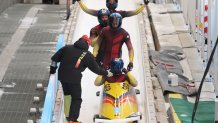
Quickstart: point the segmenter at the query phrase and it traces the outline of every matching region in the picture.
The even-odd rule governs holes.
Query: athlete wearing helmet
[[[122,54],[121,49],[122,51],[122,45],[125,43],[128,49],[129,55],[129,59],[128,70],[130,70],[133,68],[133,64],[134,52],[131,42],[130,37],[127,31],[122,28],[121,29],[122,21],[122,16],[118,13],[114,13],[110,15],[109,20],[109,26],[103,28],[96,42],[97,43],[94,49],[93,55],[96,57],[98,54],[99,49],[102,49],[102,60],[101,60],[103,64],[101,65],[106,69],[108,69],[109,68],[111,63],[109,62],[114,58],[120,58]]]
[[[120,58],[114,58],[113,60],[112,58],[111,65],[110,69],[113,74],[121,74],[122,72],[122,71],[124,64],[123,60]]]
[[[117,8],[118,4],[118,0],[106,0],[106,5],[109,10],[115,10]]]
[[[111,29],[115,31],[121,28],[122,22],[122,16],[121,15],[117,13],[113,13],[113,15],[112,13],[109,19],[109,25],[111,28]]]
[[[119,13],[123,18],[128,17],[139,14],[145,7],[145,5],[144,4],[140,5],[137,9],[131,11],[127,11],[117,10],[116,9],[118,5],[118,0],[106,0],[106,5],[108,9],[110,12],[111,13]],[[87,13],[94,16],[98,16],[98,10],[90,9],[80,0],[77,0],[82,10]]]
[[[90,30],[90,38],[92,43],[91,44],[92,47],[95,47],[96,45],[96,40],[99,35],[101,31],[104,27],[108,26],[109,20],[108,21],[110,14],[109,10],[102,8],[104,9],[100,9],[98,12],[98,20],[99,24],[94,27]],[[97,63],[101,66],[101,60],[99,59],[103,59],[101,57],[102,55],[100,54],[104,52],[100,52],[103,50],[101,49],[99,49],[99,52],[97,57],[96,58]]]
[[[90,32],[90,39],[92,39],[98,36],[102,28],[103,28],[107,26],[108,26],[109,21],[108,21],[110,14],[109,10],[102,8],[104,9],[100,9],[98,12],[98,17],[97,15],[99,24],[92,28]]]
[[[105,81],[116,82],[120,81],[124,81],[126,80],[134,87],[138,86],[137,85],[137,81],[133,75],[132,75],[130,71],[128,71],[124,68],[123,67],[124,64],[122,59],[120,58],[114,58],[113,60],[112,58],[110,70],[113,74],[113,76],[109,77],[102,76],[98,76],[95,81],[95,85],[98,86],[102,85]]]
[[[109,10],[108,10],[104,8],[102,10],[101,8],[98,12],[98,17],[97,15],[98,19],[98,23],[99,22],[101,27],[106,27],[108,24],[108,19],[110,15],[110,14]]]

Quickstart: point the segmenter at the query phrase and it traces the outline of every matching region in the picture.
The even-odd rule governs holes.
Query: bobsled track
[[[218,80],[218,49],[217,51],[218,37],[218,0],[205,0],[201,1],[189,0],[149,0],[149,3],[142,12],[135,16],[124,18],[121,26],[129,33],[134,50],[134,58],[132,74],[138,81],[138,86],[134,88],[140,90],[140,94],[136,95],[139,112],[142,112],[142,118],[138,123],[179,123],[183,122],[192,123],[211,123],[218,122],[218,95],[217,91],[218,85],[216,81]],[[97,18],[86,13],[80,8],[79,4],[76,0],[0,0],[0,89],[0,123],[67,123],[64,113],[64,98],[60,82],[57,79],[57,74],[50,74],[51,56],[59,49],[65,45],[72,44],[84,34],[89,35],[90,29],[98,24]],[[96,97],[96,92],[102,91],[103,86],[95,86],[94,82],[97,76],[88,69],[83,72],[82,85],[82,102],[79,120],[83,123],[94,123],[93,118],[99,113],[101,97]],[[144,4],[148,0],[119,0],[117,10],[132,11],[139,7],[141,3]],[[81,0],[88,8],[98,10],[106,7],[105,0]],[[126,68],[129,62],[128,53],[125,43],[122,48],[122,58]],[[112,108],[116,117],[119,111],[123,112],[122,107]],[[113,91],[113,85],[111,91],[120,93],[118,94],[104,94],[119,97],[121,91]],[[110,123],[121,123],[120,120],[110,120]],[[171,77],[169,73],[175,73],[180,76]],[[130,88],[131,92],[123,94],[126,100],[127,95],[133,92]],[[123,91],[127,87],[123,83]],[[106,104],[106,110],[111,107]],[[127,101],[123,99],[120,104]],[[173,78],[175,83],[170,83]],[[114,100],[114,106],[118,103]],[[50,5],[52,4],[61,4],[59,5]],[[70,3],[75,1],[75,4]]]
[[[139,112],[143,113],[142,114],[142,118],[140,123],[152,122],[149,117],[149,109],[147,105],[149,103],[147,94],[146,89],[146,79],[145,66],[146,62],[144,62],[144,54],[143,50],[145,37],[142,37],[142,32],[145,33],[145,29],[142,29],[143,25],[143,20],[140,20],[142,17],[141,13],[139,16],[134,16],[123,19],[122,26],[130,35],[131,40],[134,50],[134,64],[133,62],[134,67],[132,73],[138,81],[138,86],[135,88],[140,90],[140,94],[136,95],[137,96]],[[91,70],[86,69],[83,73],[82,84],[82,97],[83,101],[81,106],[80,115],[78,120],[84,123],[89,123],[93,122],[94,115],[99,113],[100,103],[101,98],[96,96],[96,92],[102,90],[102,86],[96,87],[94,84],[95,78],[98,76],[90,71]],[[43,123],[52,122],[47,119],[49,119],[57,123],[67,122],[64,115],[63,108],[63,98],[62,94],[57,93],[57,97],[55,102],[50,103],[50,100],[55,100],[50,98],[55,98],[55,92],[49,91],[54,89],[58,86],[51,81],[55,81],[56,77],[52,75],[49,82],[47,93],[40,122]],[[97,17],[92,16],[84,12],[79,8],[78,15],[72,12],[71,16],[74,16],[74,20],[76,17],[76,21],[73,30],[73,35],[70,33],[68,34],[72,36],[72,40],[65,41],[67,44],[71,44],[78,40],[81,36],[85,34],[89,35],[90,29],[98,24]],[[135,10],[139,5],[142,1],[124,0],[119,2],[117,10]],[[102,8],[106,8],[105,1],[99,0],[94,2],[93,0],[82,0],[89,8],[98,10]],[[124,61],[124,65],[126,68],[129,62],[128,51],[126,46],[124,43],[122,50],[122,58]],[[58,41],[57,46],[61,48],[61,41],[63,37],[60,35]],[[54,111],[52,106],[56,101]],[[92,51],[92,47],[88,50]],[[50,112],[53,111],[53,113]]]
[[[139,21],[140,21],[137,16],[131,16],[133,17],[124,18],[122,27],[128,31],[126,32],[129,32],[134,49],[135,56],[134,59],[134,67],[132,72],[134,76],[135,76],[139,83],[139,85],[135,88],[137,88],[141,91],[141,95],[137,95],[139,106],[140,113],[141,111],[143,115],[140,123],[145,123],[146,121],[146,111],[147,107],[145,101],[146,103],[146,98],[145,83],[146,79],[144,75],[145,75],[143,69],[143,60],[142,51],[141,47],[143,43],[141,40],[139,32]],[[83,103],[82,101],[81,111],[80,115],[79,120],[85,123],[89,123],[93,122],[93,116],[94,114],[98,114],[100,105],[100,97],[97,97],[95,93],[98,91],[101,91],[102,87],[103,86],[99,87],[94,86],[94,81],[97,76],[89,70],[88,69],[83,73],[82,86],[82,91],[83,89],[82,95]],[[73,41],[77,40],[80,37],[84,34],[89,34],[90,29],[96,25],[98,24],[97,18],[88,14],[84,12],[80,9],[78,16],[77,22],[73,37]],[[136,7],[140,6],[134,0],[121,0],[123,1],[119,1],[119,4],[117,10],[132,10],[136,9]],[[94,9],[98,9],[105,8],[105,1],[101,0],[96,1],[90,0],[84,0],[84,3],[90,8]],[[128,65],[129,61],[127,48],[125,44],[123,46],[123,53],[122,57],[124,61],[124,66],[126,67]],[[90,50],[92,50],[91,47]]]
[[[143,43],[140,36],[139,24],[140,20],[139,21],[138,16],[134,16],[123,19],[123,22],[122,27],[128,31],[126,32],[129,32],[134,49],[134,67],[132,72],[134,76],[135,76],[139,83],[137,87],[140,90],[141,94],[137,96],[139,107],[139,111],[143,114],[142,119],[139,123],[145,123],[146,121],[146,112],[147,108],[146,104],[146,100],[145,81],[146,81],[145,74],[143,68],[143,53],[142,49]],[[82,86],[82,98],[83,100],[80,114],[79,121],[82,121],[84,123],[89,123],[93,122],[93,118],[94,114],[98,114],[100,105],[100,97],[97,97],[95,93],[101,90],[103,86],[99,87],[94,86],[94,81],[97,76],[89,70],[88,69],[83,73]],[[84,34],[89,34],[90,29],[96,25],[98,24],[97,18],[88,14],[84,12],[80,9],[79,12],[76,23],[76,25],[73,37],[72,43],[75,41]],[[140,5],[135,1],[133,0],[121,0],[123,1],[119,1],[119,4],[117,10],[133,10]],[[90,8],[94,9],[98,9],[105,8],[105,1],[100,0],[96,1],[90,0],[84,0],[84,3]],[[122,53],[123,51],[122,57],[124,61],[124,66],[126,67],[128,65],[129,61],[128,57],[128,53],[126,45],[124,43]],[[89,51],[92,51],[91,47]]]

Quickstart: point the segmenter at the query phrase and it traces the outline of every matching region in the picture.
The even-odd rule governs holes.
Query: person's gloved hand
[[[113,75],[113,73],[109,70],[106,71],[108,72],[107,77],[112,77]]]
[[[125,68],[123,68],[122,71],[123,73],[127,74],[128,70]]]
[[[133,63],[131,62],[130,61],[127,67],[127,70],[130,71],[133,69]]]
[[[76,1],[81,1],[79,0],[72,0],[72,4],[75,4]]]
[[[144,0],[144,4],[147,5],[148,5],[149,1],[150,0]]]
[[[55,74],[56,72],[57,67],[51,66],[50,67],[50,74]]]

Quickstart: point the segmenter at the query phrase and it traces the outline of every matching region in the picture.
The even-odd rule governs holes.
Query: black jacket
[[[51,58],[51,60],[56,62],[60,62],[60,65],[58,71],[58,79],[62,82],[71,82],[76,84],[80,84],[81,82],[82,75],[81,72],[83,72],[87,67],[93,72],[100,75],[107,75],[107,71],[99,67],[95,60],[93,55],[88,50],[89,47],[86,41],[82,38],[79,39],[79,40],[74,43],[74,45],[67,45],[62,48],[55,53]]]

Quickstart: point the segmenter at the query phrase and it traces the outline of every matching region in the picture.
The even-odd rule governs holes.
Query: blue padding
[[[49,84],[48,86],[46,95],[43,109],[42,116],[40,122],[41,123],[51,123],[52,119],[53,112],[55,100],[56,92],[55,88],[56,90],[55,84],[56,86],[55,79],[55,75],[51,75],[49,80]]]
[[[63,34],[59,34],[58,41],[56,47],[56,51],[57,51],[65,45],[64,42],[64,35]]]
[[[43,109],[42,115],[41,118],[40,123],[51,123],[52,121],[53,112],[54,108],[56,95],[58,87],[58,81],[56,77],[55,76],[57,75],[51,75],[50,77],[48,86],[46,95],[44,104]],[[56,51],[58,50],[65,45],[64,42],[64,38],[63,34],[59,34],[58,41],[56,47]]]

